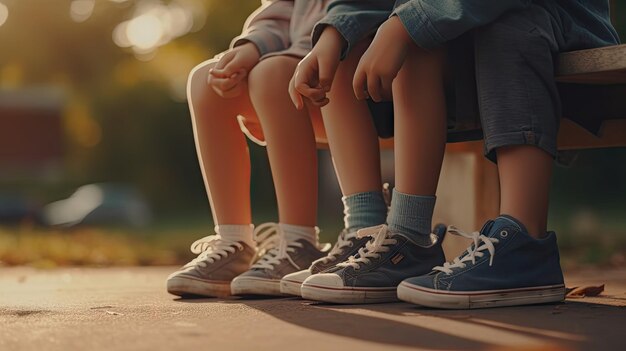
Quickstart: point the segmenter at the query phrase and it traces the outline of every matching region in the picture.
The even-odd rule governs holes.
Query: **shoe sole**
[[[201,280],[190,277],[175,277],[167,280],[167,289],[168,293],[178,296],[183,296],[192,295],[212,297],[225,297],[231,295],[230,282],[216,281],[209,281]]]
[[[232,295],[251,295],[274,296],[286,296],[281,292],[280,285],[280,280],[276,280],[250,277],[238,277],[233,280],[230,285],[230,290]]]
[[[397,292],[398,298],[403,301],[423,306],[444,309],[473,309],[538,304],[553,303],[562,302],[565,298],[565,285],[558,285],[526,288],[482,291],[470,292],[456,292],[440,291],[422,287],[405,282],[402,282],[398,287]]]
[[[341,304],[366,304],[377,303],[398,302],[396,288],[350,288],[346,287],[342,288],[320,286],[308,284],[302,284],[301,289],[302,297],[306,299],[325,302]]]
[[[302,297],[301,289],[302,283],[297,281],[293,280],[282,279],[280,282],[280,290],[282,294],[295,296]]]

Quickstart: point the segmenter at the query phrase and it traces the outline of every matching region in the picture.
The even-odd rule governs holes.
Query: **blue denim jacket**
[[[394,8],[395,0],[330,0],[327,10],[327,15],[315,25],[312,38],[314,46],[318,41],[323,29],[327,26],[331,26],[337,29],[347,42],[347,46],[342,53],[342,60],[354,45],[365,38],[375,33],[378,28],[391,14]]]
[[[565,51],[610,45],[619,43],[618,35],[609,21],[609,0],[398,0],[330,0],[327,16],[316,25],[312,35],[314,43],[318,40],[323,28],[328,25],[335,27],[349,43],[343,55],[356,43],[371,34],[391,15],[397,15],[404,25],[415,43],[421,47],[430,48],[439,46],[470,30],[490,23],[506,12],[525,9],[533,3],[543,7],[553,16],[555,24],[563,29],[564,37],[559,40],[562,44],[560,50]]]

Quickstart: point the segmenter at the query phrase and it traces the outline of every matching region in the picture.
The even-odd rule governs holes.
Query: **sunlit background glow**
[[[118,25],[113,32],[113,41],[120,47],[129,48],[141,59],[145,60],[147,56],[161,46],[168,44],[173,40],[200,28],[203,26],[206,12],[204,7],[200,2],[192,1],[173,1],[167,5],[155,0],[145,0],[136,4],[136,8],[133,18]]]
[[[0,26],[1,26],[7,21],[9,13],[7,6],[0,2]]]
[[[157,46],[164,36],[165,33],[163,24],[157,16],[149,13],[134,18],[126,23],[125,30],[122,34],[125,34],[129,44],[139,51],[149,51]]]
[[[70,6],[70,15],[72,19],[76,22],[83,22],[90,18],[93,13],[95,6],[95,0],[73,0]]]

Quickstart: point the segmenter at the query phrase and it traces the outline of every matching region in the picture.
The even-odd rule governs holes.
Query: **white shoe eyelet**
[[[500,235],[502,238],[506,238],[508,235],[508,231],[504,230],[500,232]]]

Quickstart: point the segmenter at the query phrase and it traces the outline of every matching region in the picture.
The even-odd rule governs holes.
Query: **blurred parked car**
[[[51,203],[45,206],[43,210],[43,218],[45,223],[52,226],[64,226],[69,227],[79,225],[102,225],[144,227],[151,223],[152,217],[150,207],[136,189],[130,186],[117,184],[104,183],[102,184],[90,184],[79,187],[69,198]]]

